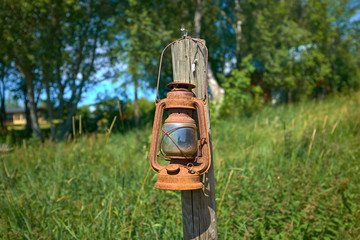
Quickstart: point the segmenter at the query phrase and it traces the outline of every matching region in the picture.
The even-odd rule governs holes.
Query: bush
[[[251,80],[251,74],[255,71],[255,67],[251,63],[252,56],[250,55],[242,60],[243,64],[242,69],[236,69],[232,71],[228,77],[219,74],[219,78],[225,91],[225,95],[224,100],[220,111],[223,116],[238,115],[242,113],[249,115],[256,109],[262,106],[263,102],[261,95],[263,91],[260,86],[252,85]]]

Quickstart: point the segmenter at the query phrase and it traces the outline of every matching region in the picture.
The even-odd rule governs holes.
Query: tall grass
[[[217,204],[222,204],[218,216],[219,239],[261,239],[265,238],[282,239],[357,239],[360,235],[360,147],[360,93],[349,97],[341,97],[319,102],[308,102],[302,104],[265,108],[251,117],[217,122],[213,127],[213,139]],[[41,144],[28,141],[1,156],[9,174],[2,168],[0,172],[0,238],[9,239],[182,239],[181,201],[179,192],[158,190],[153,188],[157,176],[149,168],[147,156],[152,129],[141,129],[122,135],[98,136],[82,136],[71,142],[54,143],[49,140]],[[17,174],[9,178],[16,168]]]

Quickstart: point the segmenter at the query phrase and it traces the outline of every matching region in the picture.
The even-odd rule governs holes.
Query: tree
[[[0,119],[1,129],[6,129],[6,108],[5,104],[6,94],[7,89],[5,88],[7,87],[6,84],[5,80],[8,76],[8,64],[3,61],[1,62],[0,63]]]
[[[40,130],[37,118],[36,109],[36,96],[35,87],[38,82],[35,66],[37,58],[37,53],[36,49],[40,48],[39,42],[35,36],[38,32],[36,28],[38,21],[37,15],[40,14],[37,10],[38,4],[30,4],[26,1],[5,1],[1,6],[1,10],[0,25],[2,25],[2,30],[1,32],[4,46],[7,52],[6,53],[14,63],[21,76],[24,81],[26,88],[29,101],[29,105],[32,129],[39,138],[40,136]]]
[[[211,64],[208,64],[208,74],[207,78],[209,87],[211,92],[211,98],[214,100],[220,100],[221,102],[222,97],[224,94],[224,89],[220,87],[220,86],[217,81],[211,67]],[[204,8],[202,0],[197,0],[196,3],[196,8],[194,16],[194,37],[196,38],[200,38],[201,32],[202,27],[200,26],[202,25],[203,11]]]
[[[119,17],[117,20],[119,24],[125,22],[124,27],[124,34],[122,37],[123,43],[119,45],[118,50],[124,50],[124,55],[120,52],[122,60],[126,61],[129,76],[134,87],[134,121],[135,125],[139,125],[140,116],[138,98],[138,89],[141,84],[149,86],[148,78],[151,77],[154,79],[151,73],[155,73],[154,68],[157,64],[158,51],[160,48],[163,41],[169,38],[169,31],[166,31],[160,17],[159,12],[161,10],[156,10],[158,6],[152,2],[137,0],[130,0],[124,7],[124,16]]]
[[[109,66],[109,58],[106,56],[114,34],[110,32],[110,28],[113,24],[111,21],[116,13],[115,10],[117,3],[106,1],[79,1],[68,3],[63,3],[55,4],[50,6],[49,17],[52,21],[49,33],[45,27],[43,40],[48,43],[46,52],[43,56],[41,68],[47,95],[47,103],[49,115],[51,119],[55,117],[64,121],[60,125],[57,134],[58,138],[62,138],[68,132],[71,127],[71,120],[76,111],[78,104],[87,88],[102,81],[106,77],[105,74],[101,75],[96,75],[97,71],[108,66]],[[53,110],[57,108],[56,116]],[[52,53],[52,49],[58,50]]]
[[[330,0],[316,1],[261,1],[246,1],[236,0],[234,1],[222,1],[218,3],[220,15],[219,21],[225,25],[230,24],[226,29],[231,29],[229,37],[225,38],[221,42],[228,41],[235,51],[230,50],[226,61],[230,64],[235,57],[236,61],[235,67],[241,70],[242,66],[241,61],[251,54],[253,58],[251,62],[256,68],[251,77],[251,85],[260,85],[264,92],[264,98],[270,100],[272,90],[280,91],[285,94],[288,101],[298,100],[303,97],[317,96],[320,91],[322,96],[330,92],[335,93],[346,83],[351,83],[354,88],[354,80],[350,80],[350,75],[357,76],[358,62],[356,65],[356,55],[354,50],[358,44],[351,40],[350,32],[357,26],[350,22],[359,5],[347,0],[339,1]],[[354,56],[353,60],[349,60],[350,66],[345,66],[343,60],[350,56]],[[342,69],[346,69],[353,74],[345,74]]]
[[[51,125],[51,132],[53,137],[62,138],[69,130],[71,126],[71,119],[75,112],[84,91],[91,85],[98,83],[102,77],[96,76],[96,71],[107,64],[106,57],[107,48],[111,41],[110,25],[114,24],[110,21],[115,14],[115,7],[117,3],[105,0],[101,1],[57,1],[49,2],[44,0],[35,2],[24,0],[8,1],[2,5],[3,9],[1,20],[5,27],[3,34],[8,51],[23,79],[27,90],[27,95],[29,102],[32,130],[40,137],[40,132],[36,112],[36,105],[41,91],[45,88],[48,112]],[[55,129],[53,118],[59,119],[62,123]]]

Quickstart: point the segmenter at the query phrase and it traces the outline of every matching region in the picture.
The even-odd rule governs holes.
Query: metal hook
[[[180,30],[182,33],[182,37],[186,39],[188,35],[188,30],[184,28],[181,28]]]

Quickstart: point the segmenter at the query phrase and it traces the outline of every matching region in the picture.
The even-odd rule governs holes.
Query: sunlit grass
[[[350,97],[340,97],[319,102],[309,102],[301,104],[265,108],[251,117],[221,121],[212,127],[217,204],[222,206],[218,214],[219,239],[261,238],[296,239],[354,239],[360,235],[360,184],[360,94]],[[10,178],[2,166],[0,173],[0,237],[4,239],[127,239],[182,239],[181,198],[179,192],[157,190],[153,188],[157,176],[149,168],[147,154],[152,129],[141,129],[122,135],[92,136],[82,136],[71,142],[54,143],[50,141],[39,144],[29,141],[15,147],[13,151],[3,154],[2,158],[10,175],[17,169],[17,174]]]

